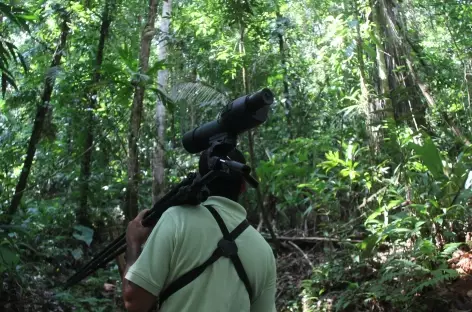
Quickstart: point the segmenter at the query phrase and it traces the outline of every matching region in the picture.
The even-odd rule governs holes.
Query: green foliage
[[[14,78],[9,66],[11,62],[17,63],[19,62],[26,73],[28,69],[26,62],[23,56],[12,42],[9,41],[7,37],[2,36],[0,39],[0,63],[1,85],[2,95],[4,99],[8,85],[10,85],[16,89],[18,89]],[[17,6],[7,5],[6,3],[0,2],[0,14],[7,17],[9,21],[24,31],[29,31],[28,21],[33,21],[37,19],[37,17],[21,7]]]
[[[63,280],[124,228],[122,207],[126,198],[130,110],[134,89],[145,86],[143,121],[139,135],[139,208],[151,207],[152,165],[156,132],[155,109],[157,98],[164,102],[167,114],[164,146],[166,150],[165,169],[167,186],[177,182],[197,166],[197,157],[185,153],[178,143],[184,132],[214,118],[228,100],[267,86],[276,93],[269,120],[254,132],[254,169],[260,178],[264,204],[277,234],[361,240],[357,245],[333,242],[314,248],[319,263],[300,291],[300,297],[279,303],[280,310],[296,311],[303,303],[315,311],[339,310],[352,311],[420,311],[428,293],[458,276],[446,264],[456,248],[464,248],[465,234],[472,231],[471,189],[472,149],[466,145],[472,125],[470,45],[472,12],[468,3],[418,0],[390,1],[198,1],[174,3],[169,34],[165,34],[168,56],[162,61],[153,40],[149,70],[144,74],[139,68],[140,35],[147,12],[141,1],[109,1],[113,21],[104,49],[99,83],[93,83],[102,15],[107,3],[96,1],[0,1],[0,68],[3,98],[0,102],[0,218],[5,217],[19,179],[45,81],[55,81],[49,108],[20,207],[13,217],[11,225],[0,225],[0,276],[7,288],[1,295],[16,302],[49,298],[38,304],[53,312],[58,304],[62,310],[111,311],[121,308],[119,287],[110,295],[102,295],[103,283],[117,284],[118,272],[113,264],[66,293],[58,288]],[[89,224],[78,224],[76,212],[81,200],[80,170],[88,126],[84,121],[91,111],[94,123],[94,141],[87,203]],[[71,30],[60,66],[50,66],[65,15]],[[249,218],[256,225],[259,219],[254,191],[244,196]],[[163,69],[168,70],[170,87],[156,85],[156,74]],[[239,148],[248,154],[249,144],[242,134]],[[96,107],[89,108],[92,93]],[[54,293],[49,297],[40,292],[47,290]],[[379,20],[373,15],[384,12]]]
[[[435,257],[436,248],[433,244],[422,241],[411,252],[389,256],[387,260],[380,265],[380,269],[374,270],[366,263],[358,261],[358,255],[350,251],[349,256],[346,252],[337,255],[335,260],[327,262],[317,267],[311,279],[304,282],[304,286],[312,300],[312,311],[325,311],[319,308],[320,303],[331,296],[337,296],[334,306],[334,311],[342,311],[353,310],[360,311],[364,308],[381,303],[389,303],[392,309],[428,311],[419,295],[458,277],[458,273],[452,269],[448,269],[445,259]],[[434,269],[423,263],[426,259],[434,262]]]
[[[346,289],[339,296],[334,306],[339,311],[349,310],[355,307],[375,305],[389,303],[394,309],[405,310],[426,309],[418,296],[458,277],[458,272],[448,268],[447,261],[451,255],[462,243],[455,243],[460,230],[467,227],[470,214],[464,206],[470,197],[460,203],[457,201],[458,195],[464,192],[464,177],[470,167],[467,148],[454,162],[438,149],[429,136],[424,134],[420,137],[414,137],[402,142],[400,150],[405,161],[399,166],[406,168],[402,175],[398,175],[398,168],[391,178],[379,176],[375,181],[382,194],[376,198],[377,208],[373,209],[364,222],[365,229],[371,233],[358,247],[358,252],[351,253],[340,262],[339,255],[335,260],[320,267],[321,271],[316,271],[306,287],[313,296],[320,300],[322,294],[334,294],[339,287]],[[349,169],[350,164],[346,160],[341,158],[339,152],[329,152],[320,166],[329,171],[339,168]],[[346,179],[341,169],[338,174],[338,179]],[[404,202],[405,192],[411,202]],[[387,247],[388,252],[379,252]],[[455,224],[452,229],[449,224]],[[350,267],[347,273],[345,267]],[[365,272],[359,275],[358,271]]]
[[[413,143],[412,147],[428,169],[430,171],[434,178],[438,180],[444,175],[443,170],[443,166],[441,157],[438,150],[429,136],[423,135],[423,144],[417,144]]]
[[[86,284],[75,288],[75,289],[66,291],[58,289],[55,295],[55,300],[64,306],[73,307],[78,311],[84,312],[88,311],[107,312],[115,311],[123,305],[114,303],[119,302],[121,298],[118,297],[122,294],[118,291],[116,294],[110,293],[104,293],[103,290],[104,283],[110,280],[113,276],[117,274],[115,267],[109,271],[100,270],[93,278],[88,279]],[[101,296],[97,296],[97,292],[101,292]]]

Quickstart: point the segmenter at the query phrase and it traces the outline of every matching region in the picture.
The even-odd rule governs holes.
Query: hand
[[[143,245],[152,231],[152,227],[146,227],[142,225],[142,221],[144,217],[149,210],[150,209],[145,209],[138,214],[135,219],[129,222],[126,233],[126,241],[128,245],[139,246]]]

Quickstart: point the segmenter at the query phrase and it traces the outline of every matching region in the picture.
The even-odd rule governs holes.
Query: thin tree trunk
[[[257,203],[259,210],[262,214],[263,219],[274,243],[277,249],[279,249],[279,241],[278,241],[268,216],[268,213],[263,203],[263,197],[259,186],[256,190]],[[254,140],[252,130],[248,130],[248,139],[250,159],[251,166],[254,170],[252,173],[255,179],[258,180],[258,177],[256,171],[256,164],[254,146]],[[239,50],[240,54],[244,57],[245,53],[244,38],[245,40],[245,30],[243,25],[240,25],[240,35]],[[246,73],[246,69],[244,65],[242,67],[242,76],[244,93],[248,94],[250,90]]]
[[[471,83],[469,80],[470,75],[472,75],[466,70],[468,70],[467,63],[464,63],[464,81],[467,94],[467,104],[468,102],[467,108],[470,112],[471,104],[471,91],[470,93],[471,87]],[[465,107],[464,108],[465,110]]]
[[[156,120],[157,134],[154,148],[153,169],[152,203],[155,204],[164,193],[165,175],[165,146],[166,114],[164,103],[161,98],[158,98],[156,105]],[[172,0],[164,0],[161,19],[159,44],[158,45],[158,59],[163,62],[167,57],[167,39],[169,35],[169,29],[172,6]],[[166,90],[168,77],[169,74],[167,69],[158,70],[158,84],[162,90]]]
[[[138,199],[139,177],[139,158],[138,143],[143,111],[143,104],[145,89],[144,82],[140,81],[135,85],[135,89],[130,120],[130,130],[128,140],[129,157],[128,160],[128,176],[127,199],[124,210],[126,218],[130,220],[136,216],[138,211]],[[151,44],[153,38],[156,32],[155,27],[155,23],[157,12],[157,0],[149,0],[147,22],[141,34],[141,39],[139,59],[139,72],[144,75],[149,67],[149,60]]]
[[[197,104],[192,101],[190,105],[190,128],[188,129],[193,129],[195,128],[196,118],[196,112],[195,107],[196,105]],[[194,65],[194,67],[192,71],[192,82],[197,82],[197,65]]]
[[[279,22],[277,29],[277,35],[279,43],[279,50],[281,66],[283,71],[283,97],[285,109],[285,114],[287,122],[287,128],[289,133],[289,137],[293,139],[293,129],[292,124],[291,109],[292,103],[290,99],[288,79],[288,73],[286,56],[285,45],[285,41],[283,35],[285,28],[283,24],[283,17],[281,16],[279,11],[277,11],[277,18]]]
[[[92,158],[94,139],[94,128],[95,123],[94,116],[94,111],[97,105],[98,90],[97,85],[101,79],[101,68],[103,61],[105,42],[108,35],[111,22],[111,0],[107,0],[104,9],[102,16],[102,20],[100,30],[100,35],[97,50],[96,58],[93,71],[91,85],[91,90],[89,97],[86,121],[87,132],[84,144],[84,152],[81,165],[80,178],[80,194],[79,205],[77,213],[77,219],[79,224],[88,225],[89,221],[88,212],[89,178],[90,180]]]
[[[357,20],[356,31],[357,35],[356,42],[357,55],[359,70],[360,87],[361,93],[360,103],[368,120],[367,119],[369,126],[371,123],[372,118],[371,111],[372,107],[371,106],[369,97],[369,93],[367,85],[366,71],[364,59],[363,39],[362,38],[360,28],[360,19],[358,15],[357,0],[353,0],[353,11]],[[372,126],[368,127],[372,130]]]
[[[38,106],[33,126],[32,133],[28,145],[26,156],[20,176],[15,191],[11,204],[7,210],[7,223],[11,222],[11,218],[17,211],[25,189],[37,147],[37,145],[40,140],[43,127],[46,117],[50,108],[50,103],[55,81],[55,78],[47,76],[44,81],[44,88],[41,100],[41,104]],[[60,40],[53,56],[50,68],[55,68],[60,66],[62,57],[66,46],[67,37],[69,33],[69,16],[65,13],[62,17]]]

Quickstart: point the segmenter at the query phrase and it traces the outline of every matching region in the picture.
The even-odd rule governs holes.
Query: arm
[[[251,304],[251,308],[250,312],[276,312],[275,299],[276,288],[274,282],[274,285],[269,287],[262,291],[262,292],[258,298]]]
[[[250,312],[276,312],[275,298],[276,296],[276,280],[277,276],[276,269],[276,262],[271,250],[270,251],[270,255],[267,260],[266,266],[267,272],[266,281],[263,289],[259,296],[255,298],[251,305]]]
[[[153,229],[148,228],[144,228],[139,220],[134,220],[128,225],[127,236],[127,263],[123,280],[123,297],[127,310],[131,312],[138,311],[145,312],[154,306],[157,297],[161,291],[170,273],[172,256],[175,248],[177,225],[171,212],[168,209],[161,217]],[[142,250],[141,247],[144,241],[146,241]]]
[[[156,297],[149,292],[125,278],[130,268],[137,260],[141,253],[141,246],[147,238],[151,232],[152,228],[146,228],[140,223],[147,211],[148,210],[143,210],[134,220],[129,223],[126,235],[127,242],[126,259],[126,265],[122,282],[122,290],[124,302],[126,310],[130,312],[139,311],[148,311],[152,308],[156,301]]]

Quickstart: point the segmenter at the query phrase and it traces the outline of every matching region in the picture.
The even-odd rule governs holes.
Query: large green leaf
[[[465,243],[449,243],[444,246],[444,250],[441,253],[442,256],[446,258],[450,257],[460,246],[464,244]]]
[[[427,134],[423,134],[422,138],[424,139],[422,144],[411,143],[412,147],[433,176],[434,178],[439,179],[443,178],[444,174],[442,160],[439,151],[432,140]]]
[[[372,234],[361,242],[359,246],[362,252],[361,251],[361,256],[364,258],[368,258],[372,256],[375,249],[382,240],[383,240],[385,236],[384,235]]]
[[[83,252],[81,248],[78,248],[71,250],[71,253],[75,260],[80,260],[83,256]]]
[[[0,272],[4,270],[1,269],[12,267],[18,263],[20,259],[19,258],[15,251],[6,246],[0,246]]]
[[[77,232],[75,232],[72,236],[78,240],[85,242],[89,247],[93,239],[93,233],[94,233],[93,229],[90,228],[85,226],[79,225],[74,226],[74,228]]]

